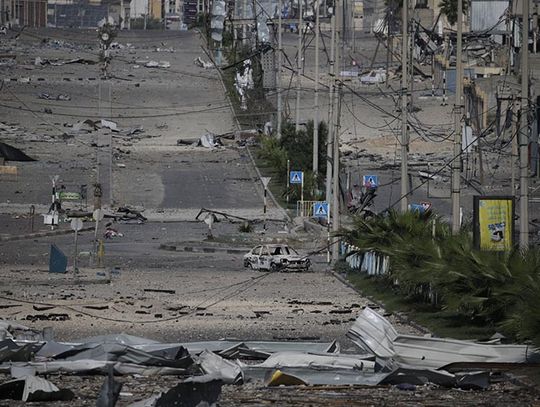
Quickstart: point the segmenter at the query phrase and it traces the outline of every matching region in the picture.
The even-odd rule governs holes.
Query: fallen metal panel
[[[0,320],[0,340],[4,339],[23,340],[41,341],[44,340],[44,332],[29,328],[23,325],[18,324],[10,321]]]
[[[108,366],[112,364],[114,368],[114,373],[120,375],[129,375],[138,374],[143,376],[162,375],[187,375],[188,369],[181,368],[154,366],[144,366],[136,364],[105,361],[85,360],[78,360],[76,361],[60,361],[38,362],[16,362],[0,364],[0,373],[8,374],[11,370],[11,366],[24,367],[34,367],[38,375],[39,374],[66,373],[104,374],[108,374]]]
[[[221,379],[224,383],[233,384],[237,384],[243,382],[243,376],[241,368],[235,363],[229,361],[210,351],[204,351],[195,359],[196,363],[201,367],[202,371],[208,374],[215,375],[215,377]]]
[[[354,323],[347,335],[355,343],[363,349],[370,351],[380,358],[393,358],[399,363],[426,368],[438,368],[455,362],[527,363],[536,361],[540,356],[537,350],[525,345],[500,345],[482,344],[466,341],[441,338],[432,338],[408,335],[399,335],[387,320],[369,308],[365,308]]]
[[[132,347],[149,352],[167,347],[171,347],[180,345],[186,348],[190,354],[195,355],[207,350],[220,354],[226,358],[229,354],[232,358],[237,357],[237,351],[241,350],[249,357],[264,359],[273,353],[284,351],[292,351],[322,353],[339,353],[339,345],[336,341],[330,342],[300,342],[284,341],[280,342],[276,341],[248,341],[226,340],[220,340],[218,341],[212,341],[160,344],[161,343],[135,345]]]
[[[221,390],[223,382],[215,379],[202,377],[197,380],[187,380],[175,386],[158,398],[155,404],[156,407],[186,407],[209,406],[214,406],[221,394]]]
[[[75,353],[80,352],[75,345],[70,345],[53,341],[47,341],[36,354],[36,358],[54,358],[60,355],[70,355],[70,351]]]
[[[393,342],[398,335],[397,331],[393,327],[387,320],[371,309],[366,307],[361,313],[347,333],[347,336],[362,349],[369,351],[382,358],[394,357],[395,353],[393,346]]]
[[[33,376],[26,376],[18,379],[5,382],[0,385],[0,399],[10,399],[26,401],[44,401],[67,400],[73,399],[74,395],[70,390],[61,390],[52,383],[47,380]]]
[[[403,363],[414,364],[421,364],[426,367],[440,368],[445,365],[455,362],[527,363],[534,360],[534,351],[529,346],[523,345],[495,345],[479,344],[465,341],[440,338],[428,338],[409,336],[399,336],[394,342],[394,347],[396,354],[396,358]]]
[[[110,343],[105,343],[92,348],[84,350],[74,355],[63,359],[69,361],[83,360],[106,361],[116,361],[124,363],[130,363],[148,366],[162,366],[178,368],[188,368],[192,363],[191,357],[184,352],[180,353],[183,355],[178,359],[169,359],[162,357],[128,346]]]
[[[34,353],[41,347],[41,344],[33,343],[28,343],[19,345],[9,338],[5,340],[0,342],[0,362],[7,362],[11,361],[13,362],[28,361],[32,358]]]
[[[363,372],[347,370],[318,370],[306,368],[283,368],[279,370],[285,374],[295,377],[309,385],[367,385],[374,386],[379,384],[388,374],[384,373]],[[264,371],[257,368],[249,368],[244,370],[245,377],[254,380],[264,380],[269,378],[276,371],[265,369]]]
[[[375,365],[374,359],[372,355],[331,355],[295,352],[280,352],[272,355],[262,363],[256,366],[260,367],[280,369],[286,367],[299,368],[303,367],[317,369],[347,369],[359,371],[374,371]]]
[[[109,376],[105,378],[105,379],[101,387],[100,392],[96,401],[96,407],[108,407],[115,406],[122,388],[123,383],[117,382],[111,372],[110,372]]]

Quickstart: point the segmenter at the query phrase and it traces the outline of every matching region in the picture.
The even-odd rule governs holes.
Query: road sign
[[[363,178],[363,186],[368,189],[374,189],[378,188],[379,184],[377,175],[364,175]]]
[[[102,209],[97,209],[93,211],[93,218],[95,221],[99,221],[103,220],[104,217],[104,213]]]
[[[301,171],[291,171],[290,174],[290,183],[293,184],[303,184],[303,172]]]
[[[321,202],[315,202],[313,205],[313,217],[320,218],[328,218],[329,214],[329,207],[328,202],[323,201]]]
[[[261,177],[261,180],[263,184],[264,188],[268,188],[267,187],[271,179],[271,177]]]
[[[429,202],[422,202],[418,204],[414,203],[413,203],[409,205],[411,211],[414,212],[418,212],[419,214],[423,214],[429,211],[430,211],[432,204]]]
[[[60,192],[59,195],[60,200],[66,201],[69,200],[80,200],[82,199],[80,193],[74,192]]]
[[[71,229],[75,231],[79,231],[82,229],[83,225],[83,224],[82,220],[78,218],[74,218],[73,220],[72,218],[70,225],[71,225]]]

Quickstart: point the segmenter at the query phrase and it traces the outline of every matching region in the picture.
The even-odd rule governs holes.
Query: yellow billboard
[[[513,246],[514,222],[514,201],[513,197],[498,197],[474,196],[475,239],[476,247],[482,250],[491,251],[504,251],[511,250]]]

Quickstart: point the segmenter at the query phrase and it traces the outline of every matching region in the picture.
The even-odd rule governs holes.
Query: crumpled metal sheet
[[[212,375],[214,378],[219,379],[228,384],[238,384],[243,382],[243,377],[242,370],[238,364],[229,361],[210,351],[205,351],[195,358],[195,362],[199,365],[202,371],[207,374]]]
[[[410,335],[400,335],[385,318],[369,308],[365,308],[346,335],[356,344],[363,349],[372,353],[381,358],[392,358],[399,363],[426,368],[440,368],[451,363],[462,362],[512,363],[528,363],[536,361],[540,356],[537,350],[525,345],[491,345],[452,339],[423,337]]]
[[[296,368],[329,369],[346,369],[360,371],[374,371],[375,367],[374,357],[370,354],[360,355],[345,354],[337,355],[318,354],[301,352],[280,352],[272,355],[262,363],[254,366],[265,368],[269,368],[280,369],[286,367]]]
[[[84,360],[69,361],[65,360],[54,360],[56,361],[38,362],[10,362],[0,364],[0,373],[8,374],[11,370],[11,366],[26,367],[31,367],[35,368],[37,374],[67,373],[72,374],[108,374],[108,366],[112,364],[114,369],[114,373],[120,375],[129,375],[138,374],[143,376],[164,375],[184,375],[188,373],[187,369],[162,366],[146,366],[137,364],[106,361]]]
[[[187,368],[194,362],[186,351],[178,353],[179,358],[168,359],[163,357],[157,356],[139,349],[124,345],[112,343],[104,343],[89,349],[84,350],[74,355],[65,358],[66,361],[88,360],[101,361],[115,361],[123,363],[129,363],[147,366],[160,366],[178,368]]]
[[[155,407],[200,407],[205,406],[214,407],[219,399],[223,383],[221,380],[206,376],[200,376],[191,378],[181,382],[177,385],[166,392],[155,402]]]
[[[40,341],[44,340],[44,332],[40,331],[9,321],[4,320],[0,320],[0,340],[6,339],[23,340],[27,340]]]
[[[74,395],[70,390],[61,390],[52,383],[45,379],[33,376],[27,376],[8,381],[0,384],[0,399],[9,399],[27,401],[44,401],[67,400],[73,399]]]
[[[282,373],[296,378],[308,385],[365,385],[374,386],[379,384],[383,379],[387,377],[388,373],[381,373],[365,372],[349,370],[321,370],[306,368],[287,368],[279,369]],[[246,379],[257,380],[264,380],[269,384],[270,378],[276,370],[270,370],[266,369],[262,371],[258,368],[244,368],[244,374]]]
[[[41,348],[41,344],[35,343],[27,343],[19,345],[11,339],[7,339],[0,342],[0,362],[7,362],[11,361],[16,362],[23,361],[30,361],[37,349]]]
[[[489,372],[475,372],[456,375],[443,371],[439,371],[432,369],[399,368],[391,372],[360,371],[349,369],[324,369],[308,367],[285,367],[278,369],[264,369],[257,366],[247,366],[243,368],[245,380],[262,380],[268,385],[295,385],[300,383],[307,385],[362,385],[367,386],[408,384],[413,386],[431,383],[450,388],[457,387],[468,390],[473,389],[477,390],[489,388]]]
[[[135,345],[132,347],[150,352],[161,349],[180,345],[187,349],[190,354],[195,355],[208,350],[227,358],[239,358],[241,355],[243,358],[264,360],[270,355],[277,352],[290,351],[321,353],[339,353],[340,347],[336,341],[328,342],[324,342],[262,341],[217,340],[219,341],[209,341],[178,343],[172,344],[158,343],[146,345]]]

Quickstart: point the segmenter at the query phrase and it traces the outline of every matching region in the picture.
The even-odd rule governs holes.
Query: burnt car
[[[243,261],[244,267],[256,270],[287,271],[308,271],[311,265],[310,259],[305,256],[301,256],[292,248],[284,244],[265,244],[256,246],[244,255]]]

